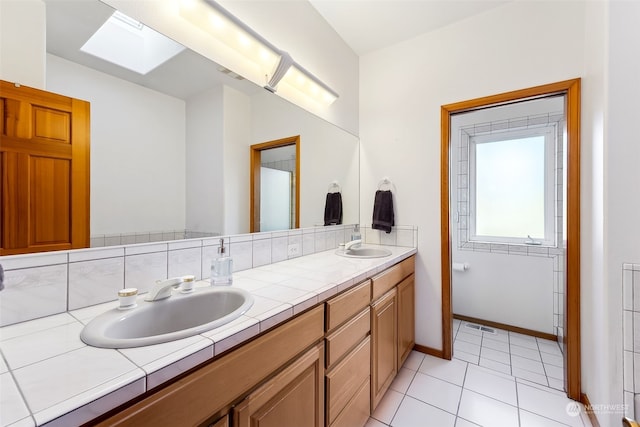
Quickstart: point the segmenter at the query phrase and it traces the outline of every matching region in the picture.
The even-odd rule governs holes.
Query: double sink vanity
[[[371,257],[344,257],[330,250],[235,273],[231,293],[248,296],[253,303],[233,320],[207,331],[196,331],[192,336],[152,345],[122,348],[116,343],[106,348],[89,347],[80,340],[79,331],[106,312],[118,313],[117,302],[112,302],[2,328],[2,351],[17,385],[15,400],[21,400],[31,414],[16,425],[68,425],[133,426],[150,425],[238,426],[352,427],[364,425],[414,346],[414,277],[415,247],[369,246]],[[166,300],[145,303],[138,297],[139,307],[130,310],[159,309],[223,292],[225,288],[211,288],[203,281],[196,283],[194,292],[187,295],[176,291]],[[67,350],[46,349],[47,341],[40,342],[54,319],[65,330]],[[46,360],[15,370],[16,360],[41,346]],[[168,323],[179,320],[175,314],[168,317]],[[26,369],[41,364],[41,369]]]

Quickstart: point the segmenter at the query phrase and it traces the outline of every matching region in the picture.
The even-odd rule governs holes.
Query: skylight
[[[146,74],[185,49],[182,45],[151,29],[139,22],[118,11],[116,11],[93,35],[81,48],[82,51],[143,75]]]

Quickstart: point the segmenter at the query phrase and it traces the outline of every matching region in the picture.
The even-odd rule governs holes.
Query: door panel
[[[30,196],[29,211],[29,217],[30,233],[29,246],[70,242],[70,208],[71,186],[70,177],[71,161],[64,159],[60,159],[37,157],[31,157],[30,162],[29,192]]]
[[[8,82],[0,81],[0,143],[2,191],[2,206],[0,210],[0,255],[83,248],[89,246],[89,134],[89,103],[71,98],[23,86],[18,87]]]

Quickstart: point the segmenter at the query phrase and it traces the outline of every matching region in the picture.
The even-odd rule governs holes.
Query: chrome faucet
[[[178,277],[162,280],[157,280],[155,285],[150,290],[145,298],[145,301],[156,301],[160,300],[165,299],[171,296],[172,289],[177,289],[183,281],[183,277]]]
[[[349,242],[346,243],[344,248],[345,252],[350,250],[352,249],[356,249],[360,247],[362,243],[362,240],[360,239],[356,240],[353,240]]]

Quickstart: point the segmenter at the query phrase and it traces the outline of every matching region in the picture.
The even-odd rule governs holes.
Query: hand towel
[[[324,217],[324,226],[333,225],[337,225],[342,224],[342,219],[343,215],[342,208],[342,200],[340,191],[333,193],[327,193],[326,197]]]
[[[390,233],[392,228],[395,224],[394,219],[393,199],[391,190],[377,190],[375,196],[373,212],[373,219],[372,228],[383,230],[387,233]]]

